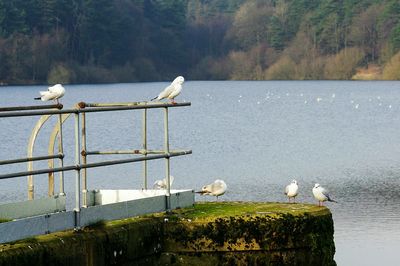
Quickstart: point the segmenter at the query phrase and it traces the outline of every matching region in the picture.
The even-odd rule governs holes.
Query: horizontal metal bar
[[[145,156],[138,158],[134,158],[118,160],[105,161],[87,164],[83,164],[74,166],[67,166],[50,169],[42,169],[30,171],[18,172],[0,175],[0,179],[5,179],[19,177],[23,176],[43,174],[47,173],[65,171],[78,170],[88,168],[93,168],[97,167],[115,165],[136,162],[166,158],[184,155],[190,154],[192,153],[191,149],[186,151],[176,152],[170,152],[169,154],[165,154]]]
[[[122,154],[143,154],[143,151],[141,150],[115,150],[111,151],[84,151],[85,155],[105,155]]]
[[[109,107],[126,106],[136,106],[146,104],[153,104],[150,102],[151,103],[143,102],[129,102],[111,103],[85,103],[81,102],[83,103],[79,103],[79,105],[81,108],[94,107]]]
[[[121,164],[144,161],[157,159],[166,158],[178,156],[191,154],[192,153],[191,149],[186,151],[176,152],[170,152],[169,154],[165,154],[145,156],[139,158],[135,158],[119,160],[106,161],[102,162],[92,163],[84,165],[81,165],[81,168],[92,168],[96,167],[114,165]]]
[[[49,169],[43,169],[28,171],[21,172],[17,172],[6,174],[0,175],[0,179],[7,179],[12,178],[25,176],[32,175],[44,174],[48,173],[66,171],[76,170],[79,168],[76,166],[66,166],[57,168]]]
[[[79,110],[77,109],[67,109],[63,110],[54,110],[42,111],[38,111],[18,112],[14,112],[0,113],[0,118],[11,117],[19,117],[32,116],[47,115],[62,114],[79,113]]]
[[[35,161],[53,159],[58,158],[60,159],[64,157],[64,155],[62,154],[58,154],[54,155],[40,156],[34,157],[22,158],[18,159],[4,160],[0,161],[0,165],[12,164],[26,162],[31,161]]]
[[[86,109],[86,108],[80,109],[77,111],[83,113],[83,112],[87,113],[88,112],[94,112],[115,111],[129,110],[142,109],[162,108],[169,107],[177,107],[190,106],[191,104],[190,102],[180,103],[174,103],[176,104],[170,103],[157,103],[147,102],[144,104],[128,106],[124,106],[106,107],[95,107]]]
[[[139,154],[143,155],[150,154],[164,154],[165,152],[165,150],[150,150],[138,149],[136,150],[120,150],[100,151],[85,151],[84,154],[87,155],[103,155],[130,154]],[[170,152],[181,152],[184,150],[170,150]]]
[[[62,109],[64,105],[60,104],[54,104],[52,105],[42,105],[26,106],[8,107],[2,107],[0,108],[0,112],[13,111],[31,110],[46,109],[55,109],[53,108]]]
[[[146,109],[172,107],[177,107],[190,106],[191,104],[190,102],[180,103],[155,103],[147,102],[146,104],[131,106],[123,106],[109,107],[105,107],[83,108],[59,110],[38,111],[18,112],[12,112],[0,113],[0,118],[9,117],[17,117],[30,116],[58,114],[77,113],[99,112],[112,111],[134,110],[136,109]]]

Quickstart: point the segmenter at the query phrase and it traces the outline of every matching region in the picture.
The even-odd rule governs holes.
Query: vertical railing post
[[[147,109],[144,109],[143,112],[143,119],[142,124],[143,122],[142,128],[142,132],[144,156],[147,157]],[[147,190],[148,186],[147,181],[147,160],[144,160],[143,163],[143,170],[142,168],[143,174],[143,188]]]
[[[58,139],[58,153],[62,155],[64,155],[63,148],[63,134],[62,125],[63,123],[62,118],[62,114],[59,114],[58,117],[59,130]],[[59,173],[60,180],[59,187],[59,194],[61,195],[65,195],[64,186],[64,173],[65,172],[61,171]],[[64,161],[63,163],[64,157],[61,157],[59,163],[60,163],[60,167],[63,167],[64,165]],[[53,184],[52,186],[54,191],[54,179],[53,180]],[[54,174],[53,177],[54,178]]]
[[[171,208],[170,189],[170,166],[169,147],[169,135],[168,116],[168,109],[166,106],[164,109],[164,147],[165,153],[167,156],[165,161],[166,163],[166,168],[165,173],[166,175],[165,180],[167,180],[167,188],[166,192],[167,200],[167,204],[166,208],[168,212]]]
[[[27,178],[28,182],[28,200],[33,200],[34,198],[34,182],[33,175],[29,175]]]
[[[82,141],[81,145],[81,151],[82,163],[85,164],[87,163],[86,148],[86,113],[83,112],[81,115],[82,116],[82,120],[81,122],[82,126],[81,130],[82,134],[81,137]],[[81,207],[88,207],[87,196],[88,196],[87,183],[87,169],[85,168],[83,169],[82,170],[82,186],[83,186],[82,190],[83,202],[83,206]]]
[[[75,190],[75,206],[74,210],[75,214],[75,230],[79,230],[80,228],[80,213],[81,197],[80,192],[81,194],[80,185],[80,148],[79,127],[79,112],[75,113],[75,159],[76,169]]]

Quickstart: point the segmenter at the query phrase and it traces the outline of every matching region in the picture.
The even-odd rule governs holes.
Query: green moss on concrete
[[[154,218],[133,218],[97,224],[92,227],[88,227],[81,231],[76,232],[72,230],[39,236],[12,243],[0,245],[0,265],[106,265],[119,264],[128,261],[135,261],[147,256],[151,256],[160,251],[162,239],[162,220]]]
[[[313,205],[301,204],[222,202],[197,203],[193,208],[181,209],[168,214],[162,213],[140,217],[107,222],[101,222],[77,232],[71,231],[60,232],[28,239],[8,244],[0,245],[0,265],[109,265],[113,264],[164,265],[328,265],[334,265],[333,257],[335,250],[333,239],[333,223],[330,211],[326,208]]]
[[[298,216],[306,214],[317,215],[329,214],[331,212],[325,207],[320,207],[316,205],[304,204],[271,203],[261,202],[202,202],[194,204],[194,208],[190,208],[181,210],[176,210],[172,213],[178,217],[180,216],[189,219],[208,221],[206,220],[212,220],[216,218],[242,216],[246,217],[253,216],[267,215],[271,217],[286,214],[290,214],[294,216]]]
[[[294,262],[299,265],[335,265],[333,260],[335,249],[333,239],[333,222],[331,214],[327,208],[306,204],[258,203],[229,202],[198,203],[194,208],[177,211],[170,215],[169,224],[166,228],[167,240],[165,246],[165,250],[171,253],[186,254],[177,261],[191,260],[189,254],[194,253],[198,255],[203,253],[203,259],[214,253],[231,253],[230,260],[236,259],[239,264],[252,258],[270,263],[275,260],[288,265]],[[249,256],[249,252],[256,252],[258,256]],[[215,254],[208,258],[215,259]],[[278,259],[276,254],[281,254]],[[298,255],[293,256],[294,252]]]

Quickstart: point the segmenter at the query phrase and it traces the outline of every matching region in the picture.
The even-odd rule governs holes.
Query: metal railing
[[[0,118],[14,117],[41,116],[38,122],[32,132],[28,147],[28,157],[0,161],[0,165],[28,162],[28,170],[24,171],[5,174],[0,174],[0,179],[6,179],[24,176],[28,176],[28,199],[34,199],[34,194],[33,175],[49,173],[49,195],[54,195],[54,173],[60,173],[60,194],[65,195],[64,188],[64,178],[63,173],[66,171],[75,171],[75,206],[74,210],[76,214],[75,219],[76,227],[79,227],[79,214],[82,207],[87,207],[87,173],[86,169],[106,166],[139,162],[143,162],[143,185],[142,189],[147,189],[148,184],[147,179],[148,175],[147,160],[165,159],[165,177],[167,181],[167,187],[166,191],[167,201],[167,211],[171,205],[168,199],[170,195],[170,157],[192,154],[192,150],[170,150],[169,143],[169,124],[168,109],[172,107],[179,107],[190,106],[191,102],[183,103],[138,102],[118,103],[84,103],[82,102],[77,104],[75,108],[62,110],[62,104],[52,105],[10,107],[0,108]],[[122,111],[125,110],[143,110],[142,135],[142,149],[128,150],[100,151],[87,151],[86,142],[87,137],[86,132],[86,113],[117,111]],[[164,150],[148,150],[147,139],[147,109],[163,108],[164,112]],[[58,115],[58,122],[51,135],[49,145],[49,154],[42,156],[33,156],[33,148],[36,137],[40,129],[43,125],[52,115]],[[75,150],[74,155],[75,161],[74,165],[64,165],[63,137],[63,124],[67,118],[74,114],[74,134]],[[102,161],[93,163],[87,163],[87,156],[92,155],[109,155],[112,154],[124,154],[143,155],[135,158]],[[32,161],[49,160],[49,168],[34,170]],[[54,144],[56,136],[58,136],[58,154],[54,154]],[[54,159],[59,159],[60,164],[59,167],[54,167]],[[81,177],[82,179],[82,190],[81,187]]]

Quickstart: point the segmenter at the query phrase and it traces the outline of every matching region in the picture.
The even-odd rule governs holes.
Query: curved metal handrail
[[[56,140],[57,137],[60,131],[60,126],[58,123],[53,129],[50,135],[48,146],[48,155],[54,155],[54,148]],[[48,174],[48,195],[53,197],[54,193],[54,172],[52,172]],[[63,173],[61,170],[60,175],[60,194],[64,194],[64,182]],[[70,117],[71,113],[67,114],[62,114],[61,117],[61,124],[62,124]],[[49,169],[53,169],[54,167],[54,158],[48,160],[48,165]],[[60,165],[62,168],[62,161],[60,161]],[[64,156],[63,153],[62,156]]]
[[[43,126],[46,121],[52,116],[50,115],[42,115],[38,121],[35,125],[30,136],[27,147],[27,154],[28,158],[32,157],[33,155],[34,144],[37,136],[40,130]],[[34,197],[34,184],[33,175],[29,175],[27,179],[28,179],[28,199],[33,201]],[[32,171],[33,169],[33,161],[29,161],[28,164],[28,171]]]

